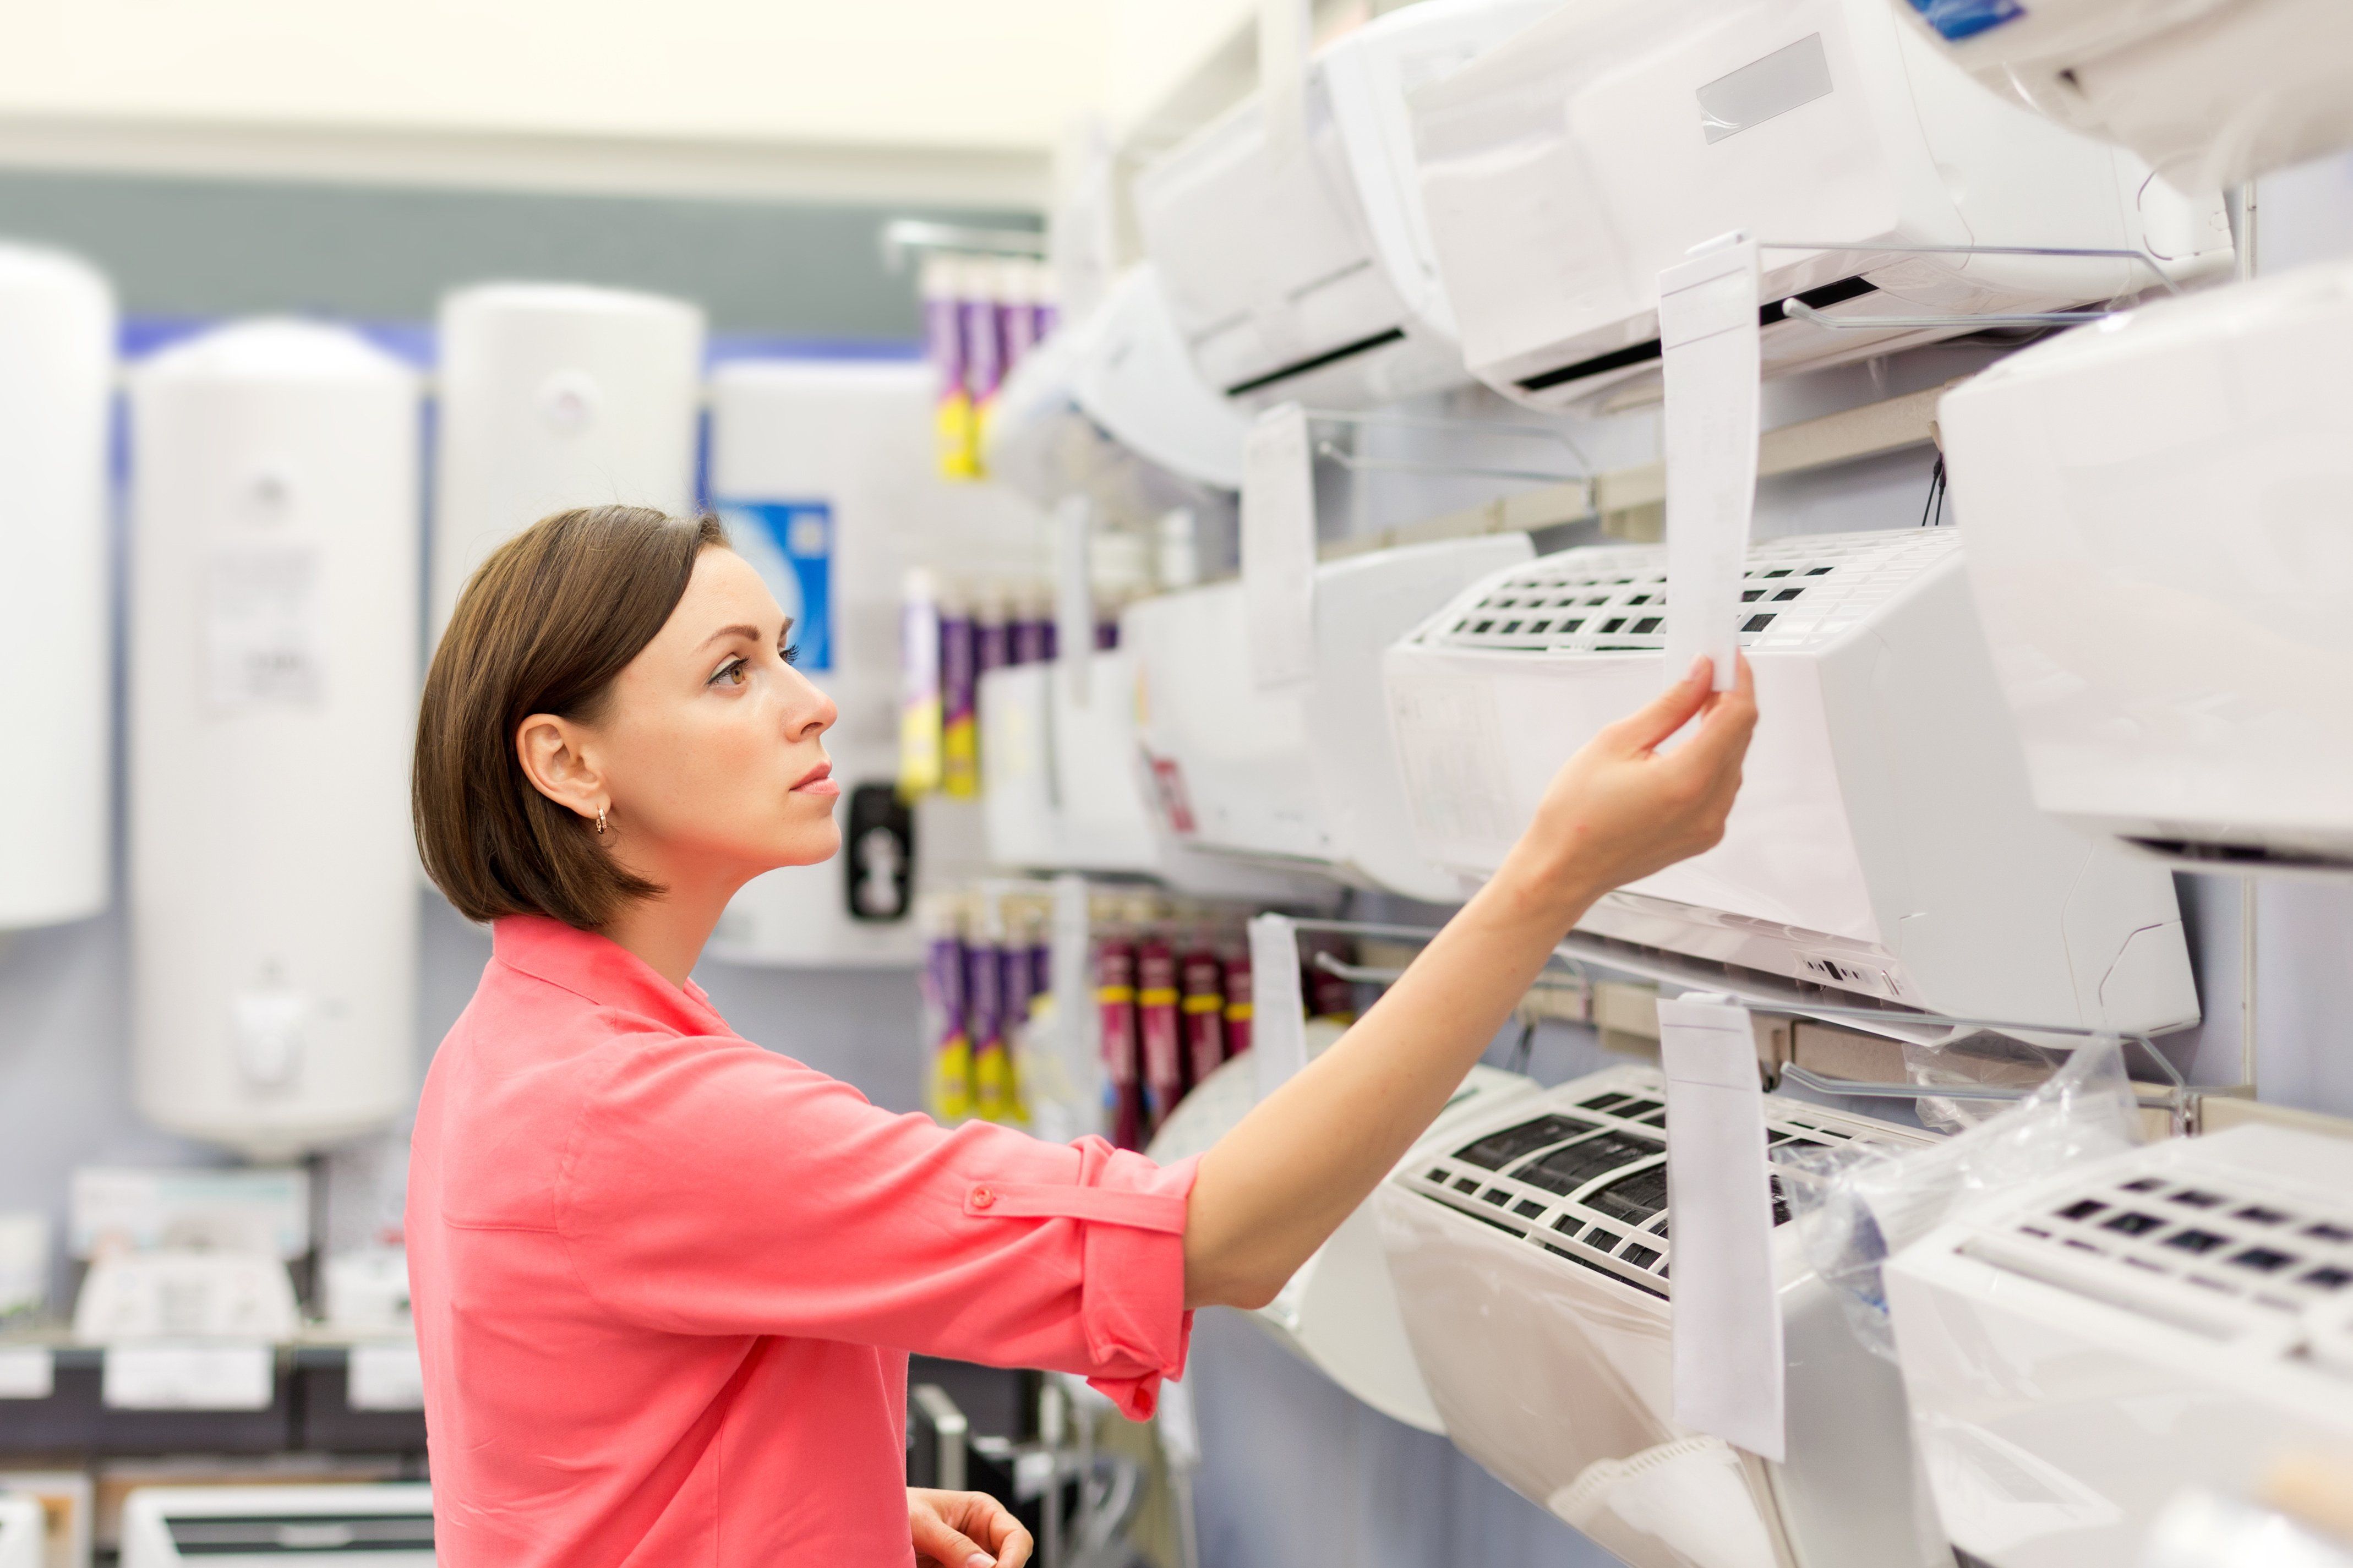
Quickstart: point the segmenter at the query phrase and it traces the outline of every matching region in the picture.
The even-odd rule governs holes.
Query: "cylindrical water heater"
[[[841,715],[824,741],[844,795],[837,812],[845,850],[832,862],[769,872],[740,891],[713,935],[712,952],[733,961],[787,964],[914,964],[923,952],[911,909],[918,858],[928,874],[977,867],[985,860],[969,802],[928,802],[916,813],[897,799],[902,587],[907,568],[934,550],[973,549],[1034,525],[1026,504],[996,487],[941,480],[930,454],[933,376],[921,363],[771,359],[721,363],[711,374],[710,494],[738,552],[757,568],[796,626],[800,668],[834,699]]]
[[[269,1157],[322,1145],[388,1121],[414,1091],[417,879],[406,800],[417,669],[420,384],[411,370],[344,329],[267,320],[216,331],[149,358],[131,376],[133,551],[129,741],[136,1102],[155,1125]]]
[[[47,250],[0,244],[0,731],[7,736],[8,763],[0,768],[0,824],[6,825],[8,849],[0,855],[0,931],[76,921],[99,912],[108,900],[111,703],[108,572],[108,436],[115,343],[115,307],[106,279],[78,258]]]
[[[683,513],[694,503],[704,324],[699,307],[659,296],[567,284],[492,283],[454,291],[440,305],[431,632],[437,640],[468,578],[491,549],[540,517],[570,507],[622,502]]]

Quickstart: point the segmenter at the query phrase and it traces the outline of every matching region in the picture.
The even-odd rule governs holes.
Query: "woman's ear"
[[[554,715],[535,714],[526,717],[517,728],[515,742],[520,764],[530,784],[548,799],[586,819],[595,821],[610,804],[603,778],[584,750],[585,734],[575,722]]]

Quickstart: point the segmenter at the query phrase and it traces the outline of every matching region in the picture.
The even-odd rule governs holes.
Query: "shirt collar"
[[[682,1034],[732,1036],[733,1032],[712,1007],[705,992],[690,978],[682,990],[670,983],[638,956],[599,933],[579,930],[549,916],[524,914],[499,918],[493,924],[494,960],[577,994],[597,1005],[641,1016]]]

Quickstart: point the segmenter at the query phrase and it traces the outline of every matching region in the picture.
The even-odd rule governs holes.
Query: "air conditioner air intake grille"
[[[1480,586],[1417,633],[1413,640],[1427,646],[1560,655],[1662,651],[1667,623],[1665,549],[1662,544],[1578,549],[1539,559]],[[1760,543],[1751,550],[1743,587],[1742,646],[1760,649],[1800,648],[1833,641],[1958,548],[1958,535],[1953,531],[1905,530],[1857,534],[1800,536]]]
[[[2309,1347],[2327,1363],[2353,1331],[2353,1196],[2269,1189],[2239,1169],[2190,1169],[2178,1163],[2161,1171],[2111,1170],[1989,1225],[1962,1249],[1972,1258],[2215,1338],[2268,1343],[2283,1354]]]
[[[1665,1298],[1670,1267],[1664,1131],[1666,1118],[1663,1080],[1651,1069],[1626,1067],[1550,1092],[1559,1110],[1530,1115],[1458,1143],[1434,1162],[1397,1179],[1432,1201],[1654,1297]],[[1768,1158],[1778,1163],[1800,1151],[1831,1146],[1862,1135],[1871,1125],[1792,1102],[1767,1101]],[[1790,1219],[1780,1172],[1771,1177],[1774,1223]]]

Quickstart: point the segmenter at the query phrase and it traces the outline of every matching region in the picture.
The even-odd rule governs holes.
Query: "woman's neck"
[[[674,985],[683,989],[736,887],[682,888],[673,883],[664,893],[631,901],[601,929],[601,933],[635,955]]]

